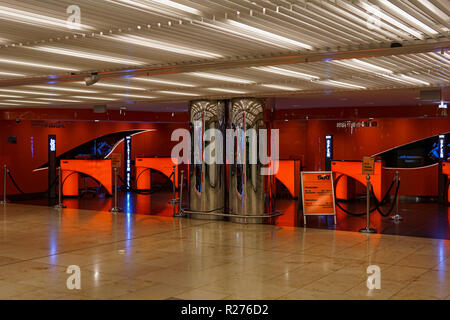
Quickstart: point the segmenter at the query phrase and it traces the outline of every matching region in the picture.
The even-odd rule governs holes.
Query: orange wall
[[[156,130],[133,137],[132,157],[168,157],[174,144],[170,139],[171,132],[177,128],[188,128],[187,122],[177,123],[144,123],[77,121],[63,121],[65,128],[45,128],[32,125],[32,120],[23,120],[19,123],[13,120],[0,120],[0,165],[6,163],[10,168],[19,185],[27,192],[37,192],[47,190],[47,171],[32,172],[47,161],[47,135],[56,134],[58,155],[99,136],[119,131],[134,129],[156,129]],[[441,133],[450,131],[450,121],[446,118],[423,118],[419,119],[395,118],[374,119],[378,122],[378,127],[355,128],[353,132],[348,128],[343,129],[335,127],[338,120],[304,120],[274,121],[273,127],[280,130],[280,158],[285,159],[301,159],[305,170],[324,170],[324,137],[328,134],[334,135],[334,160],[361,160],[363,156],[370,156],[394,147]],[[402,195],[429,196],[437,196],[437,167],[433,167],[426,169],[400,170],[402,185],[400,191]],[[17,145],[6,144],[8,134],[17,136]],[[123,152],[123,147],[119,146],[115,152]],[[8,189],[16,193],[9,184]],[[33,137],[33,148],[31,143]]]

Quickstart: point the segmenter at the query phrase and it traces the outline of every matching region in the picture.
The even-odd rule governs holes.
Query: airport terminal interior
[[[6,0],[0,2],[0,300],[77,300],[106,299],[153,300],[297,300],[450,299],[450,116],[450,1],[442,0],[60,0]],[[68,279],[72,271],[81,275],[70,286]],[[382,278],[369,282],[371,268]]]

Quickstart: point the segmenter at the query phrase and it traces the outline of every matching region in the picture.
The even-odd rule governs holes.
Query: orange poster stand
[[[336,179],[339,178],[339,182],[336,187],[336,198],[341,199],[347,200],[350,198],[347,184],[348,182],[347,177],[350,177],[360,182],[364,185],[366,185],[366,175],[362,174],[362,161],[343,161],[333,160],[331,164],[331,171],[336,174]],[[382,200],[384,188],[384,162],[380,161],[375,161],[375,171],[373,175],[371,175],[370,179],[376,198],[380,201]],[[344,176],[340,178],[340,176]]]
[[[79,194],[78,183],[79,173],[82,173],[92,177],[100,183],[106,190],[112,196],[112,169],[111,160],[61,160],[61,167],[63,186],[62,190],[64,196],[78,196]]]
[[[319,171],[309,172],[303,171],[301,174],[302,196],[304,221],[304,225],[306,225],[306,215],[334,215],[334,222],[336,225],[336,215],[334,191],[333,176],[332,172]]]
[[[449,180],[450,178],[450,162],[443,162],[442,165],[442,173],[448,176],[447,177]],[[449,203],[450,201],[450,186],[448,189],[448,196],[447,198]]]
[[[164,174],[165,176],[170,177],[172,173],[174,164],[176,165],[175,178],[175,185],[178,186],[178,167],[176,164],[178,160],[177,158],[136,158],[135,166],[136,168],[136,185],[138,190],[147,190],[151,189],[151,171],[148,169],[153,169],[158,171]]]

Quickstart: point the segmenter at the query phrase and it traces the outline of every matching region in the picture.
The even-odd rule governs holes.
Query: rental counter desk
[[[282,160],[278,160],[279,166],[278,171],[275,175],[276,179],[280,181],[287,189],[293,198],[297,198],[299,194],[299,187],[301,167],[301,160],[297,159],[289,160]]]
[[[108,194],[112,195],[113,189],[112,182],[113,178],[112,173],[112,165],[111,160],[61,160],[61,173],[63,185],[62,192],[64,196],[79,196],[79,173],[90,176],[102,185],[106,190]]]
[[[443,162],[442,165],[442,173],[445,175],[447,175],[447,181],[449,181],[450,179],[450,162]],[[448,194],[447,201],[450,202],[450,187],[447,183],[448,191],[447,189]]]
[[[155,170],[160,172],[169,178],[171,177],[173,170],[173,166],[177,163],[177,159],[167,158],[136,158],[135,166],[136,168],[136,185],[138,190],[151,190],[151,170]],[[175,185],[178,186],[178,166],[176,166],[175,173]]]
[[[362,174],[362,161],[355,161],[333,160],[331,163],[331,170],[335,175],[335,181],[339,180],[336,187],[336,199],[348,200],[351,199],[355,196],[355,185],[347,178],[350,177],[360,182],[364,187],[367,183],[366,176]],[[379,202],[381,200],[388,188],[385,183],[392,181],[389,177],[390,175],[384,167],[384,161],[375,161],[375,173],[371,176],[370,180],[373,187],[374,193]]]

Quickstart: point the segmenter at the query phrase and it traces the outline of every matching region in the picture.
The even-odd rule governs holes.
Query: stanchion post
[[[177,214],[173,216],[175,216],[180,217],[184,215],[184,212],[182,208],[183,189],[184,175],[184,170],[181,170],[181,175],[179,197],[179,209]]]
[[[4,166],[4,171],[3,188],[3,200],[1,201],[0,202],[1,205],[6,205],[8,203],[7,200],[7,173],[8,169],[6,163]]]
[[[399,211],[399,195],[397,192],[397,196],[395,200],[396,202],[395,206],[395,210],[396,214],[391,216],[390,217],[391,220],[394,220],[394,222],[402,221],[403,219],[404,218],[400,216]],[[400,182],[400,179],[398,171],[396,171],[396,187],[397,189]]]
[[[358,232],[371,234],[372,233],[376,233],[376,230],[370,227],[370,187],[371,189],[370,175],[367,175],[366,179],[367,181],[367,185],[366,198],[367,196],[366,205],[366,227],[359,230],[360,231]]]
[[[60,166],[58,169],[58,204],[54,206],[55,209],[60,210],[64,208],[66,208],[66,206],[62,204],[62,171]]]
[[[116,166],[114,169],[114,207],[109,211],[112,213],[118,213],[123,211],[118,207],[118,199],[117,195],[118,183],[117,179],[118,175],[118,169]]]
[[[176,181],[175,177],[176,167],[177,166],[173,165],[173,169],[172,173],[173,179],[173,198],[169,201],[170,205],[171,203],[174,207],[178,201],[179,203],[179,201],[176,197],[176,185],[175,181]],[[175,213],[175,208],[174,211]]]

